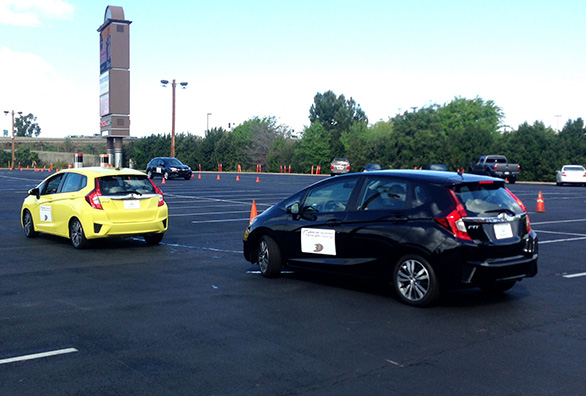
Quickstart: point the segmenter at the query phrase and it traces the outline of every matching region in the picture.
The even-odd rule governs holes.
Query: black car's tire
[[[505,292],[511,289],[516,283],[517,282],[513,280],[511,281],[504,281],[484,284],[479,287],[485,292],[490,293],[494,293],[496,294]]]
[[[23,216],[23,223],[25,236],[28,238],[32,238],[37,237],[39,233],[34,229],[34,224],[33,220],[32,215],[29,210],[25,210]]]
[[[85,236],[83,228],[81,222],[76,218],[71,220],[69,227],[69,234],[73,247],[77,249],[84,249],[88,247],[89,243]]]
[[[191,174],[189,174],[185,176],[185,180],[190,180],[191,178]]]
[[[145,241],[147,245],[152,246],[157,245],[162,241],[164,234],[165,233],[160,233],[156,234],[148,234],[143,236]]]
[[[415,255],[408,255],[401,258],[394,266],[392,272],[392,283],[397,295],[402,302],[413,306],[422,307],[432,304],[439,296],[439,284],[433,268],[426,260],[419,256]]]
[[[282,267],[282,260],[280,250],[278,244],[270,237],[265,235],[260,238],[258,245],[257,261],[262,275],[268,278],[278,277],[280,275]]]
[[[508,179],[509,184],[515,184],[516,182],[516,178],[513,177]]]

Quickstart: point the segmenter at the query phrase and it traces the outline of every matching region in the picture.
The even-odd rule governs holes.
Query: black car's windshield
[[[156,193],[152,183],[148,180],[147,176],[137,175],[120,175],[118,176],[106,176],[99,178],[99,185],[101,193],[105,195],[127,194],[131,193],[138,194],[152,194]]]
[[[457,197],[469,216],[497,216],[501,213],[514,214],[521,214],[523,211],[517,202],[502,185],[493,183],[480,184],[478,183],[464,184],[456,187],[455,190]]]
[[[168,165],[175,165],[173,166],[183,165],[182,162],[175,158],[168,158],[170,159],[166,159],[165,162]]]

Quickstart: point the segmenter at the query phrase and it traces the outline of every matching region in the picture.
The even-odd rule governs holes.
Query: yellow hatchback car
[[[26,236],[30,238],[37,236],[39,232],[55,235],[71,239],[72,244],[75,248],[82,249],[88,246],[89,240],[108,237],[143,236],[148,245],[156,245],[161,241],[168,227],[168,210],[162,191],[142,172],[136,170],[95,167],[86,167],[63,170],[47,178],[36,187],[28,191],[29,196],[24,200],[21,211],[21,223]]]

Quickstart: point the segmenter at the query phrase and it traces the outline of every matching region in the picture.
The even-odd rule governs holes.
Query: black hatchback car
[[[189,180],[192,175],[192,170],[189,166],[184,164],[176,158],[172,157],[156,157],[149,162],[147,166],[146,172],[149,178],[151,179],[158,175],[163,177],[164,179],[177,178],[182,178]]]
[[[391,284],[402,301],[413,306],[425,306],[435,301],[442,288],[471,286],[493,291],[506,291],[522,278],[535,276],[537,272],[538,250],[537,235],[531,228],[526,208],[505,186],[502,179],[450,172],[403,170],[391,170],[343,175],[316,183],[283,200],[253,219],[244,234],[244,257],[252,263],[258,263],[261,273],[267,277],[277,277],[283,268],[325,271],[383,279]]]

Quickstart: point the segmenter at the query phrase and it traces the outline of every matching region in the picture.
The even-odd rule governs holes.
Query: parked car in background
[[[561,170],[557,171],[556,178],[556,183],[559,187],[564,184],[571,184],[586,185],[586,170],[583,166],[579,165],[564,165]]]
[[[331,168],[330,166],[332,176],[336,175],[349,173],[351,169],[351,165],[348,159],[346,158],[334,158],[331,163]]]
[[[449,171],[448,167],[446,165],[442,164],[430,164],[423,167],[424,170],[446,171]]]
[[[178,178],[190,179],[192,175],[192,169],[176,158],[172,157],[156,157],[147,164],[146,172],[149,178],[153,178],[156,176],[160,176],[165,179]]]
[[[27,237],[32,238],[37,236],[40,232],[69,238],[75,248],[86,248],[92,239],[120,236],[143,236],[147,244],[154,245],[161,241],[168,226],[168,210],[162,191],[142,172],[136,170],[95,167],[86,167],[63,170],[47,178],[36,187],[29,191],[29,196],[24,200],[21,210],[21,224]]]
[[[450,172],[403,170],[354,173],[320,181],[281,201],[253,219],[243,235],[243,251],[246,260],[257,264],[265,277],[278,277],[282,269],[311,270],[361,276],[386,281],[393,287],[401,301],[414,306],[424,306],[435,302],[443,288],[466,286],[501,292],[510,289],[518,280],[536,275],[538,255],[537,235],[531,228],[526,207],[505,186],[505,180],[490,177]]]
[[[366,165],[363,171],[366,172],[382,170],[382,166],[380,164],[376,163],[371,163]]]
[[[520,165],[515,163],[510,163],[504,155],[482,155],[475,162],[470,164],[468,172],[473,174],[484,175],[501,178],[507,180],[511,185],[515,183],[520,172]]]

